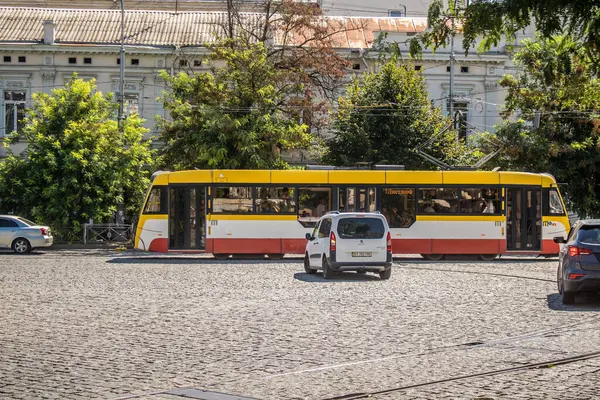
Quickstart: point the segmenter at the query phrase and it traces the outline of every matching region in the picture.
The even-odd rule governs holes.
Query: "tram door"
[[[205,250],[206,246],[205,221],[205,201],[206,187],[194,185],[187,185],[183,186],[171,186],[169,189],[169,250]]]
[[[507,250],[520,251],[541,251],[541,189],[533,188],[506,188],[506,213],[507,221],[506,226]]]
[[[376,191],[374,187],[340,187],[338,194],[339,208],[337,209],[341,212],[372,212],[376,211]]]

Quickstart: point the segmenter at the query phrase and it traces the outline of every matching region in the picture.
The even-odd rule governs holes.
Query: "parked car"
[[[9,215],[0,215],[0,248],[12,248],[13,251],[21,254],[30,252],[33,248],[50,247],[54,241],[49,227],[40,225],[21,217]]]
[[[307,244],[305,250],[305,256],[304,265],[306,273],[313,274],[318,270],[322,270],[325,279],[331,279],[338,271],[377,272],[381,279],[389,279],[391,275],[392,258],[391,237],[388,224],[384,216],[379,213],[348,213],[330,212],[319,219],[312,233],[306,233]]]
[[[563,237],[555,237],[554,242],[562,244],[559,259],[557,274],[557,283],[563,304],[574,304],[576,293],[583,292],[595,292],[600,291],[600,220],[580,220],[573,225],[566,239]]]

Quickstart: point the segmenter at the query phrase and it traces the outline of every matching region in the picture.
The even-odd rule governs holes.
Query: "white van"
[[[306,273],[313,274],[318,270],[322,270],[325,279],[330,279],[339,271],[355,271],[362,273],[369,271],[377,272],[382,280],[391,278],[392,255],[390,230],[386,220],[380,213],[349,213],[331,212],[320,218],[315,227],[312,234],[307,233],[306,238],[308,242],[305,249],[305,256],[304,265]]]

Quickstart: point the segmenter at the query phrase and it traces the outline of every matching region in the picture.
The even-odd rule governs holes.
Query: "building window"
[[[202,66],[202,60],[198,59],[197,59],[195,60],[194,61],[194,67],[198,67]]]
[[[382,188],[382,214],[386,219],[390,228],[408,228],[416,221],[415,212],[415,189],[409,188],[403,188],[391,187],[391,188]]]
[[[121,62],[120,58],[117,58],[116,60],[118,66],[119,64],[120,66]]]
[[[180,59],[182,60],[179,60],[179,66],[182,67],[187,67],[188,65],[188,61],[184,59]]]
[[[92,64],[92,58],[88,57],[85,57],[84,60],[84,64]]]
[[[77,58],[75,57],[69,57],[68,59],[68,63],[71,64],[76,64],[77,62]]]
[[[463,73],[468,73],[469,71],[469,67],[461,66],[460,68],[460,72]]]
[[[282,187],[257,187],[256,210],[259,213],[295,213],[295,192],[294,188]]]
[[[4,58],[3,58],[5,63],[10,63],[12,61],[12,57],[10,56],[4,56]]]
[[[450,72],[451,71],[451,67],[449,66],[447,66],[446,69],[447,72]]]
[[[4,127],[2,136],[7,135],[15,131],[21,133],[23,126],[23,120],[25,116],[26,96],[26,91],[4,91]]]
[[[353,70],[360,70],[361,68],[361,67],[360,63],[354,63],[352,67]]]
[[[26,61],[26,56],[19,56],[18,58],[18,62],[21,63],[25,63]]]
[[[453,103],[453,109],[454,115],[449,116],[452,118],[456,117],[455,123],[455,127],[458,131],[459,139],[463,140],[467,140],[467,134],[468,130],[467,126],[468,116],[468,103],[463,101],[458,101],[454,100]],[[450,112],[450,100],[447,103],[447,111]]]
[[[139,59],[131,59],[131,65],[139,65]]]
[[[124,100],[124,112],[126,116],[129,116],[133,114],[139,114],[139,93],[125,93]]]
[[[251,213],[253,208],[252,193],[252,187],[216,187],[214,191],[212,208],[214,213]]]
[[[420,71],[422,70],[422,66],[420,65],[415,65],[414,69],[416,70],[414,71]]]

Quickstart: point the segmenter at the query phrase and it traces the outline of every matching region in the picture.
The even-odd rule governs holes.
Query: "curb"
[[[126,244],[128,245],[116,243],[110,244],[101,243],[97,244],[86,244],[77,243],[73,244],[54,244],[49,248],[45,250],[68,250],[91,249],[115,249],[119,247],[124,246],[128,251],[134,247],[130,244]]]

